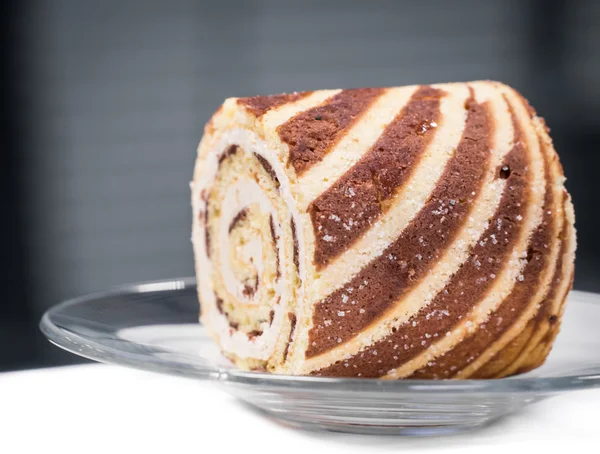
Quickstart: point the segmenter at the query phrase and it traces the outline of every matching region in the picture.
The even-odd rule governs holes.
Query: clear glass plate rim
[[[382,391],[394,393],[436,392],[445,393],[458,392],[481,393],[546,393],[550,394],[562,391],[600,387],[600,370],[596,373],[572,375],[567,375],[560,377],[512,377],[503,379],[481,380],[474,379],[462,380],[382,380],[376,379],[278,375],[221,367],[199,363],[189,356],[180,355],[190,362],[179,362],[141,354],[139,358],[127,351],[128,358],[124,358],[124,351],[99,343],[56,325],[51,320],[53,315],[72,305],[81,304],[96,299],[127,294],[178,290],[196,286],[196,279],[192,277],[184,278],[151,281],[122,285],[107,290],[92,293],[68,300],[51,307],[43,316],[40,322],[40,329],[50,342],[72,353],[100,362],[123,365],[151,371],[210,380],[246,386],[254,386],[258,385],[297,390],[301,389],[324,390],[343,389],[347,391]],[[584,298],[597,297],[594,293],[576,290],[572,290]],[[176,354],[167,351],[161,353]]]

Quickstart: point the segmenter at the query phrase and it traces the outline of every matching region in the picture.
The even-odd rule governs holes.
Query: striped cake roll
[[[226,100],[207,125],[200,145],[192,184],[193,238],[202,322],[228,358],[243,369],[302,375],[397,378],[494,378],[524,372],[543,364],[558,331],[566,297],[572,285],[575,244],[574,215],[570,197],[565,189],[563,172],[544,122],[517,91],[497,82],[484,81],[435,85],[318,91]]]

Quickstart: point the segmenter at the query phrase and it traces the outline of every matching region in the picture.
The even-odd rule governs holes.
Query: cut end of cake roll
[[[573,209],[562,169],[545,124],[518,91],[495,81],[397,87],[327,90],[226,100],[207,124],[199,149],[192,185],[193,241],[202,322],[223,351],[239,368],[285,374],[381,378],[388,379],[497,378],[532,370],[544,362],[558,333],[566,299],[572,285],[576,242]]]

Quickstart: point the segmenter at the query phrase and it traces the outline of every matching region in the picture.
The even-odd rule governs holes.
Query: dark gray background
[[[451,1],[211,1],[110,1],[42,0],[3,2],[0,17],[2,72],[0,203],[2,251],[0,257],[0,370],[63,363],[76,359],[48,345],[37,331],[37,321],[46,308],[63,299],[126,282],[193,275],[190,235],[189,180],[203,125],[225,97],[310,89],[390,85],[481,79],[497,79],[517,87],[547,120],[564,165],[576,209],[579,240],[576,288],[600,291],[599,195],[600,191],[600,2],[539,0]]]

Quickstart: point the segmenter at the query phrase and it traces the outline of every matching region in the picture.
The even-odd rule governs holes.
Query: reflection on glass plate
[[[600,295],[572,291],[561,332],[553,350],[544,366],[527,374],[499,380],[430,381],[416,380],[385,381],[373,379],[342,379],[318,377],[292,377],[240,371],[223,357],[202,326],[197,323],[198,309],[195,279],[182,279],[133,285],[68,301],[53,308],[43,316],[41,330],[55,344],[76,354],[102,362],[124,365],[157,372],[211,380],[228,392],[259,408],[270,416],[294,427],[377,434],[431,435],[455,432],[480,426],[512,412],[529,403],[567,391],[600,386],[600,337],[597,333],[597,326],[600,321]]]

